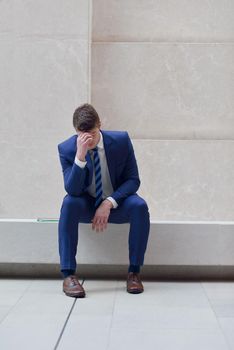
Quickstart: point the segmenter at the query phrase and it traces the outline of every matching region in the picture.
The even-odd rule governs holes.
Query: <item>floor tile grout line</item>
[[[76,300],[74,300],[71,308],[64,324],[59,336],[54,348],[54,350],[56,350],[57,349],[59,344],[64,332],[69,319],[71,314],[76,302],[77,298],[74,299]]]
[[[218,325],[225,340],[226,346],[227,344],[227,349],[231,350],[230,346],[226,337],[225,333],[224,333],[222,328],[218,317],[214,309],[206,290],[204,286],[204,284],[201,280],[200,282],[201,284],[204,292],[208,300],[210,306],[212,310],[217,321]]]
[[[18,303],[23,297],[31,286],[33,282],[32,280],[31,282],[26,288],[14,304],[15,305],[12,305],[7,313],[0,322],[0,328],[1,326],[1,325],[5,320],[7,317],[15,307]]]
[[[61,340],[64,332],[68,323],[69,319],[71,315],[77,300],[77,298],[75,298],[75,299],[70,310],[68,315],[66,319],[62,329],[55,345],[53,349],[53,350],[57,350]],[[81,284],[83,286],[85,280],[83,277],[83,280]]]
[[[116,306],[116,302],[117,294],[118,290],[119,280],[116,280],[115,294],[114,299],[112,311],[112,315],[109,327],[107,339],[107,343],[106,350],[108,350],[110,346],[110,341],[112,326],[113,322],[114,312]]]

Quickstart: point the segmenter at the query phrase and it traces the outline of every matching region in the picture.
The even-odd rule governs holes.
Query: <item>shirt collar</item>
[[[103,149],[104,148],[103,139],[102,133],[100,131],[100,139],[97,145],[98,149]]]

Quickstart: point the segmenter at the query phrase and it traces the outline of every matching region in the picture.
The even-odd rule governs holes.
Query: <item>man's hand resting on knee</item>
[[[108,220],[110,213],[111,208],[113,208],[113,207],[112,203],[108,200],[107,199],[103,201],[96,211],[95,215],[92,221],[92,229],[95,230],[96,230],[96,232],[104,231],[106,229]]]

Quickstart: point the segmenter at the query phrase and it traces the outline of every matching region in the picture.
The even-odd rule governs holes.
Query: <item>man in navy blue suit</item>
[[[67,193],[63,200],[60,212],[59,227],[59,250],[61,271],[64,277],[63,290],[67,296],[76,297],[85,297],[85,291],[75,274],[76,270],[76,257],[78,241],[78,223],[92,223],[92,229],[98,232],[105,230],[108,223],[130,223],[129,240],[129,265],[127,277],[127,292],[135,294],[142,293],[144,289],[140,277],[140,268],[143,264],[148,240],[150,224],[148,207],[144,199],[138,196],[136,192],[140,186],[140,182],[137,165],[132,144],[127,132],[117,131],[107,131],[101,130],[101,123],[97,112],[92,105],[86,103],[77,108],[73,115],[73,125],[77,133],[58,145],[58,150],[64,178],[64,186]]]

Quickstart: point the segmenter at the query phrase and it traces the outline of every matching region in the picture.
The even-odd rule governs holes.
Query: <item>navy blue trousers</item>
[[[86,193],[79,197],[67,195],[64,197],[60,212],[59,227],[59,246],[60,264],[61,270],[66,269],[76,270],[76,257],[78,241],[78,229],[79,223],[90,223],[95,214],[95,209],[94,205],[95,201],[93,197]],[[136,194],[128,196],[116,209],[111,209],[110,215],[108,221],[110,223],[122,224],[123,223],[130,223],[130,228],[128,241],[129,247],[129,261],[131,265],[143,265],[145,253],[147,246],[150,224],[148,207],[144,199]]]

